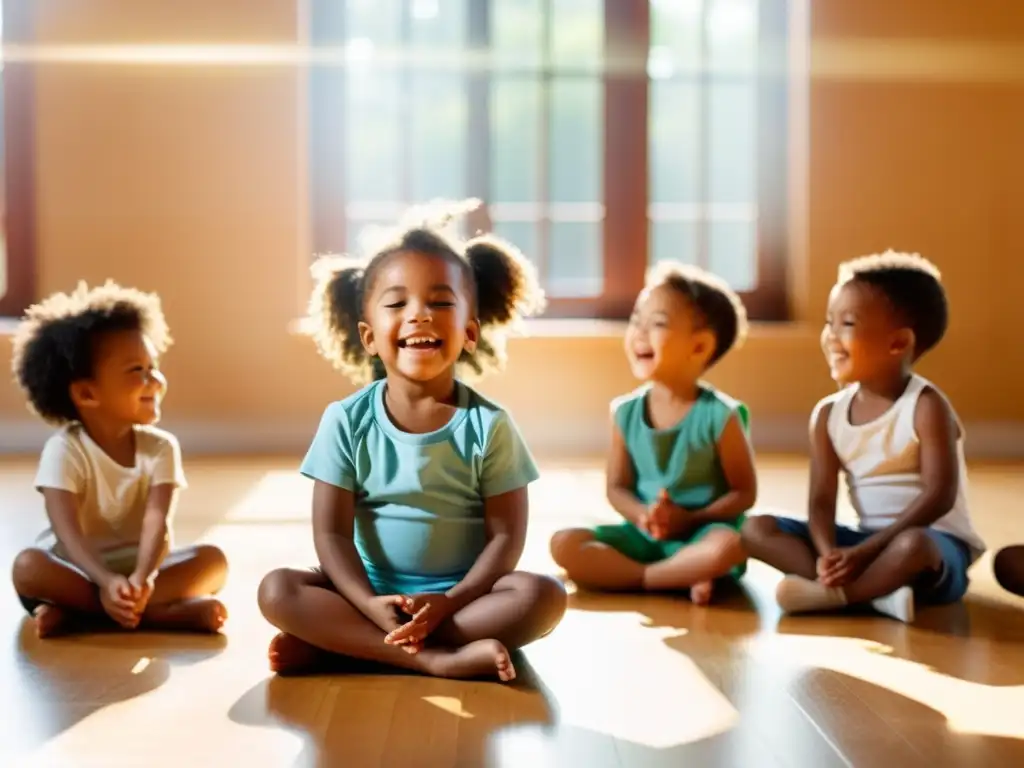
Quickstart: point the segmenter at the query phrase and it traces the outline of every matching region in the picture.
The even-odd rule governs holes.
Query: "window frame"
[[[19,318],[34,301],[36,282],[35,247],[36,241],[35,162],[34,87],[33,67],[29,62],[7,61],[3,68],[4,170],[4,215],[6,233],[7,289],[0,301],[0,318]],[[29,45],[33,38],[33,19],[32,0],[3,0],[3,44]]]
[[[602,239],[603,291],[596,297],[574,298],[549,295],[545,318],[625,319],[629,316],[648,267],[649,239],[649,142],[648,138],[649,84],[647,66],[650,38],[650,3],[604,0],[605,58],[627,65],[598,75],[604,84]],[[759,57],[757,79],[757,218],[756,287],[740,294],[753,321],[774,322],[790,320],[787,262],[788,204],[788,0],[759,0]],[[312,66],[310,73],[310,156],[314,250],[318,253],[343,252],[347,244],[344,180],[345,116],[345,68],[340,66]],[[470,219],[471,229],[490,229],[488,199],[491,132],[489,128],[489,73],[484,69],[467,72],[468,121],[467,193],[486,202]],[[311,0],[309,16],[311,45],[329,47],[345,45],[345,0]],[[468,4],[468,49],[487,49],[490,0],[474,0]],[[540,70],[545,89],[552,79],[550,70]],[[536,162],[544,165],[546,136]]]

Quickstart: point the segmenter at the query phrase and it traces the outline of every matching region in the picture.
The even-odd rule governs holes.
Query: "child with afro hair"
[[[14,337],[13,370],[33,412],[58,430],[45,442],[34,485],[42,495],[49,524],[36,546],[18,553],[13,566],[13,583],[41,638],[74,628],[85,618],[107,617],[124,629],[146,628],[217,632],[227,617],[224,606],[212,597],[226,580],[226,561],[222,552],[209,544],[173,549],[170,524],[179,490],[186,487],[178,442],[172,434],[156,428],[167,383],[157,360],[172,342],[158,296],[109,283],[91,289],[83,284],[70,294],[58,293],[28,309]]]
[[[551,540],[552,557],[580,587],[596,590],[666,592],[687,590],[694,604],[709,604],[717,580],[742,577],[746,561],[738,529],[756,498],[756,474],[748,436],[749,414],[746,406],[702,380],[708,370],[745,338],[746,312],[738,296],[720,278],[694,266],[662,261],[649,271],[644,289],[638,296],[625,337],[625,355],[641,387],[612,401],[612,437],[606,477],[608,503],[625,518],[620,523],[558,531]]]
[[[788,574],[776,589],[779,606],[788,613],[839,609],[847,605],[867,604],[884,614],[908,623],[915,618],[915,600],[925,604],[948,604],[960,600],[969,588],[968,570],[986,548],[973,526],[967,496],[968,481],[964,452],[965,429],[945,396],[937,386],[913,371],[918,361],[941,341],[948,325],[948,304],[938,268],[918,255],[888,251],[843,263],[830,296],[820,343],[831,375],[841,390],[819,401],[810,418],[811,468],[808,521],[768,516],[751,517],[742,531],[749,554]],[[859,523],[856,529],[835,523],[839,474],[843,473]]]
[[[534,462],[510,415],[462,381],[457,374],[459,365],[481,374],[504,363],[502,331],[518,319],[540,309],[544,301],[529,263],[509,244],[486,235],[463,242],[455,228],[456,217],[478,203],[436,204],[413,210],[397,230],[381,232],[367,245],[369,259],[324,258],[314,269],[319,278],[311,300],[312,335],[323,357],[365,387],[326,408],[300,471],[313,481],[312,526],[319,567],[310,570],[278,569],[263,578],[258,595],[262,614],[280,631],[269,648],[271,669],[281,674],[312,670],[335,657],[349,657],[451,678],[486,677],[507,681],[516,676],[509,652],[551,632],[567,607],[565,590],[557,580],[515,569],[525,543],[528,513],[527,486],[539,476]]]

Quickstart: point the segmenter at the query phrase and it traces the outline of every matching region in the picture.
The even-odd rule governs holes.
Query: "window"
[[[470,225],[506,236],[535,261],[549,296],[549,316],[627,317],[649,264],[668,257],[709,267],[742,291],[752,318],[785,320],[786,118],[785,0],[320,0],[312,4],[312,45],[344,53],[340,65],[330,60],[312,71],[311,153],[316,251],[352,249],[363,225],[392,220],[407,205],[436,198],[480,197],[486,204]]]
[[[0,65],[0,133],[3,151],[0,155],[0,176],[3,182],[0,186],[0,317],[18,317],[32,301],[34,289],[34,237],[33,132],[30,65],[23,62],[3,61]],[[29,39],[30,0],[1,0],[0,5],[2,24],[0,37],[5,45],[26,43]]]

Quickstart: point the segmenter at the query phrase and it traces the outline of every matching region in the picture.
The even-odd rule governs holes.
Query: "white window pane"
[[[540,81],[532,79],[498,79],[492,81],[490,95],[490,118],[491,124],[490,161],[491,165],[489,202],[533,202],[539,197],[538,176],[540,141],[542,90]]]
[[[687,264],[699,264],[698,222],[690,220],[651,220],[649,228],[650,250],[650,263],[654,264],[661,261],[671,260]]]
[[[391,47],[400,43],[401,36],[402,0],[345,0],[345,33],[349,41],[361,40],[373,42],[374,47],[386,46]]]
[[[550,223],[546,273],[542,277],[549,294],[554,297],[589,297],[601,295],[603,288],[602,221],[570,222],[555,221]]]
[[[757,125],[756,90],[753,83],[743,82],[712,83],[709,100],[710,106],[709,156],[710,162],[709,187],[709,201],[717,203],[748,203],[756,201],[756,177],[757,155],[756,139]]]
[[[413,45],[434,48],[463,48],[467,38],[467,0],[409,0],[410,6],[411,40]]]
[[[346,98],[346,143],[345,152],[346,198],[351,201],[390,201],[401,200],[401,166],[402,154],[400,130],[400,85],[398,72],[390,71],[365,71],[351,74],[347,79]]]
[[[421,74],[412,75],[412,202],[423,202],[438,198],[456,199],[466,196],[467,103],[464,78],[459,74],[436,73]]]
[[[758,0],[708,0],[707,37],[709,64],[713,71],[727,73],[752,74],[757,67],[758,7]]]
[[[490,19],[490,37],[496,66],[501,67],[513,66],[535,68],[539,67],[543,60],[543,12],[544,0],[492,0]]]
[[[709,269],[727,282],[734,291],[749,291],[756,286],[757,279],[756,268],[756,220],[734,220],[712,221],[709,225]]]
[[[689,203],[700,202],[700,111],[699,84],[688,82],[652,81],[650,85],[650,117],[648,125],[649,138],[650,200],[657,203]]]
[[[507,240],[519,249],[528,260],[532,261],[539,269],[541,266],[539,248],[538,223],[534,221],[505,221],[493,221],[492,230],[494,234]]]
[[[603,200],[602,167],[603,115],[603,88],[599,79],[555,79],[550,86],[549,198],[553,202],[590,202]]]
[[[551,40],[550,61],[554,67],[566,67],[595,69],[600,66],[603,56],[604,34],[604,0],[550,0],[551,14],[550,24],[551,30]]]
[[[648,68],[650,77],[658,79],[684,74],[695,74],[700,67],[702,8],[702,0],[654,0],[651,5],[650,23],[651,45]]]

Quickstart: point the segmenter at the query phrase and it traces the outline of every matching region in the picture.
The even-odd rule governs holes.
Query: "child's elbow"
[[[621,483],[614,481],[608,481],[606,484],[606,491],[605,496],[607,501],[614,506],[616,502],[621,496],[625,488]]]
[[[944,483],[930,491],[931,507],[935,512],[936,519],[940,518],[952,510],[956,502],[958,492],[957,483]]]
[[[757,490],[755,486],[754,488],[746,489],[737,492],[738,497],[737,506],[741,513],[745,513],[755,506],[757,499]]]

